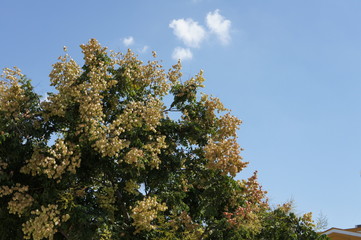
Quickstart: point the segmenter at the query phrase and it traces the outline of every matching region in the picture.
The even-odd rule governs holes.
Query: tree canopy
[[[293,220],[284,224],[279,232],[292,232],[294,239],[321,239],[312,228],[312,219],[295,217],[282,210],[270,210],[265,192],[257,181],[257,173],[245,180],[235,180],[234,176],[247,166],[240,155],[241,149],[237,142],[237,130],[241,122],[226,109],[218,98],[199,93],[204,80],[202,71],[186,81],[182,80],[181,65],[180,61],[166,71],[156,59],[143,64],[131,50],[124,54],[109,51],[98,43],[94,38],[81,46],[85,61],[82,67],[65,52],[54,65],[49,77],[55,91],[43,99],[35,92],[30,81],[18,68],[4,70],[0,83],[0,239],[160,239],[292,239],[287,237],[270,238],[274,224],[289,217]],[[299,224],[307,227],[295,231]]]

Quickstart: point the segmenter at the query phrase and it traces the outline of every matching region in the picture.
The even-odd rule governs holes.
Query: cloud
[[[149,47],[146,45],[144,46],[142,47],[144,48],[138,49],[138,52],[143,53],[145,53],[147,51]]]
[[[173,52],[172,57],[173,59],[177,60],[181,59],[179,60],[188,60],[192,59],[193,55],[190,49],[188,48],[176,47]]]
[[[49,101],[49,97],[48,93],[45,93],[44,96],[43,95],[40,99],[40,102],[48,102]]]
[[[218,9],[213,12],[209,12],[206,17],[206,22],[208,27],[212,33],[216,34],[219,39],[221,43],[225,45],[228,44],[231,39],[230,35],[231,21],[227,19],[225,19],[221,14],[220,16],[219,11]]]
[[[131,36],[128,37],[123,39],[123,43],[125,46],[129,46],[133,44],[134,44],[134,38]]]
[[[204,28],[195,21],[189,18],[190,19],[182,19],[172,20],[170,24],[169,23],[169,27],[173,29],[173,33],[181,40],[183,41],[185,45],[189,47],[197,48],[199,47],[201,42],[205,39],[206,35],[206,32]]]

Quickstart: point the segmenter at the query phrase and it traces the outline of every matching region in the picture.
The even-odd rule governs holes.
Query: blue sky
[[[311,0],[293,1],[285,0],[263,1],[182,0],[86,1],[50,1],[0,0],[0,68],[18,66],[32,80],[38,92],[42,94],[50,91],[48,73],[65,45],[73,57],[81,62],[81,52],[79,45],[95,37],[105,46],[118,51],[125,51],[129,47],[139,54],[140,59],[150,59],[152,49],[156,51],[166,68],[175,63],[177,57],[183,57],[184,79],[193,76],[202,68],[205,72],[206,82],[204,91],[220,98],[243,123],[239,132],[239,142],[245,150],[242,154],[245,160],[251,162],[248,168],[237,177],[247,177],[255,170],[259,171],[260,182],[269,193],[271,203],[275,204],[294,199],[299,213],[311,211],[317,216],[321,212],[328,217],[329,227],[347,228],[361,223],[361,56],[361,0]]]

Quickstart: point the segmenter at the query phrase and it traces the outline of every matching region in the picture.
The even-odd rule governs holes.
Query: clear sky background
[[[70,55],[81,62],[81,52],[79,45],[95,37],[103,45],[122,52],[131,47],[144,60],[150,59],[152,49],[156,51],[167,69],[179,57],[183,58],[185,80],[203,69],[206,77],[205,91],[221,99],[243,123],[239,132],[239,142],[245,150],[242,154],[245,160],[251,163],[237,178],[249,177],[254,170],[259,170],[260,182],[269,193],[271,204],[279,204],[294,198],[298,214],[313,211],[316,216],[320,213],[327,216],[329,227],[347,228],[361,223],[361,13],[361,0],[284,0],[262,1],[236,0],[135,0],[131,1],[111,0],[94,1],[72,0],[53,1],[47,0],[0,0],[0,68],[18,66],[32,80],[37,92],[44,95],[50,89],[48,75],[58,56],[63,54],[63,45],[67,46]]]

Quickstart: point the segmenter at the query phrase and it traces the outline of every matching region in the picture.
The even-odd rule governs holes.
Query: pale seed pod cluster
[[[232,137],[228,139],[224,139],[216,142],[211,139],[209,140],[207,145],[204,148],[205,153],[205,157],[209,160],[207,166],[212,169],[217,169],[221,170],[221,173],[227,175],[228,173],[233,177],[244,168],[246,167],[248,163],[242,161],[242,157],[240,155],[240,148],[238,143]]]
[[[54,235],[57,231],[57,229],[61,224],[62,222],[66,222],[70,217],[68,214],[62,215],[58,209],[58,205],[50,204],[46,206],[41,206],[41,208],[30,212],[34,217],[30,218],[27,222],[24,223],[22,229],[24,233],[24,239],[42,240],[44,238],[51,240],[53,240]]]
[[[193,77],[188,80],[184,82],[184,84],[186,87],[187,88],[193,87],[197,88],[204,87],[203,83],[205,80],[204,76],[203,78],[204,71],[203,70],[199,70],[201,71]],[[176,65],[175,71],[176,75],[175,77],[177,78],[181,76],[178,72],[180,70],[180,66],[178,65]]]
[[[43,106],[46,111],[43,115],[46,119],[52,116],[60,116],[64,117],[65,113],[67,107],[74,98],[80,97],[80,93],[75,85],[76,80],[79,78],[82,72],[80,66],[72,59],[68,55],[64,55],[66,56],[59,57],[59,62],[53,64],[53,69],[49,75],[51,83],[51,85],[55,87],[59,94],[53,94],[49,95],[47,101],[43,102]]]
[[[27,193],[30,187],[26,186],[22,186],[18,183],[13,187],[9,188],[8,186],[1,186],[0,189],[0,197],[3,197],[8,195],[12,195],[11,199],[8,203],[8,207],[9,213],[16,214],[20,217],[24,212],[25,210],[31,206],[32,206],[34,199]]]
[[[150,167],[153,168],[158,169],[161,162],[159,155],[161,152],[161,150],[167,148],[167,145],[165,141],[166,137],[167,136],[160,136],[155,139],[157,141],[154,141],[151,143],[144,145],[143,148],[145,152],[148,156],[149,162]]]
[[[135,148],[133,148],[128,152],[127,152],[124,158],[124,161],[130,165],[133,165],[137,167],[138,168],[144,168],[144,161],[143,163],[144,154],[143,150]]]
[[[206,108],[206,118],[209,119],[214,119],[217,117],[216,113],[219,113],[223,111],[227,111],[228,109],[224,107],[223,103],[221,102],[219,98],[213,97],[211,97],[205,94],[203,94],[201,98],[201,102],[203,103]]]
[[[10,119],[14,119],[15,121],[19,120],[19,116],[21,113],[22,106],[27,102],[29,98],[25,94],[24,90],[19,83],[20,79],[24,76],[18,68],[14,67],[14,69],[5,68],[2,75],[0,77],[1,78],[0,83],[0,112],[2,112],[6,118]]]
[[[180,60],[176,63],[178,64],[173,65],[172,68],[169,69],[167,76],[171,83],[173,84],[177,84],[182,76],[182,71],[181,73],[182,66]]]
[[[234,177],[239,172],[246,167],[248,163],[242,161],[242,157],[240,155],[240,151],[242,150],[237,142],[237,131],[241,122],[237,117],[231,115],[229,112],[219,117],[216,115],[227,110],[218,98],[203,95],[201,101],[205,105],[207,119],[211,122],[213,121],[218,131],[209,138],[208,143],[204,148],[205,157],[209,160],[207,165],[209,168],[221,170],[221,173],[225,175],[229,174]]]
[[[145,198],[141,201],[138,201],[135,206],[132,210],[131,216],[133,220],[133,224],[137,230],[133,233],[135,234],[139,233],[141,231],[148,231],[152,230],[156,228],[156,225],[152,222],[157,219],[158,213],[167,210],[167,206],[163,203],[159,203],[156,196],[152,197],[150,196]]]
[[[313,213],[311,212],[310,212],[303,214],[301,217],[302,221],[308,226],[314,228],[312,227],[316,227],[316,223],[315,225],[313,218],[312,217]]]
[[[239,128],[239,126],[242,122],[237,117],[233,116],[229,113],[226,113],[226,114],[220,117],[217,122],[218,128],[216,137],[220,139],[232,137],[233,138],[237,138],[237,131]]]
[[[30,174],[34,176],[40,174],[45,174],[48,178],[60,180],[65,172],[76,173],[76,168],[80,167],[80,162],[81,158],[80,153],[77,146],[69,142],[66,142],[60,138],[56,140],[56,141],[53,147],[49,149],[42,149],[38,148],[34,150],[31,159],[26,161],[27,164],[21,168],[21,172],[26,174]]]
[[[83,50],[85,62],[89,69],[87,76],[87,81],[74,85],[75,81],[84,73],[76,63],[68,55],[59,58],[61,61],[53,65],[53,70],[50,75],[52,83],[60,93],[49,95],[48,101],[43,103],[44,107],[48,112],[46,117],[53,116],[64,116],[65,112],[71,102],[75,102],[79,104],[79,111],[82,122],[77,129],[77,133],[83,140],[93,142],[92,147],[104,157],[119,157],[119,153],[125,148],[129,147],[130,142],[120,137],[121,134],[134,128],[138,128],[142,127],[147,131],[151,131],[156,132],[156,128],[161,120],[164,116],[163,112],[165,108],[162,102],[157,97],[164,95],[168,92],[170,86],[167,82],[166,75],[157,61],[149,62],[146,66],[142,64],[130,50],[126,55],[112,54],[108,62],[97,59],[97,54],[105,54],[106,48],[102,48],[96,40],[92,39],[87,45],[81,45]],[[103,107],[104,93],[114,86],[117,82],[108,71],[108,67],[113,67],[117,65],[125,67],[124,76],[132,83],[134,87],[144,88],[148,86],[152,87],[152,92],[146,97],[146,101],[131,101],[125,107],[122,113],[115,117],[112,122],[107,122]],[[157,167],[157,162],[152,164]]]

